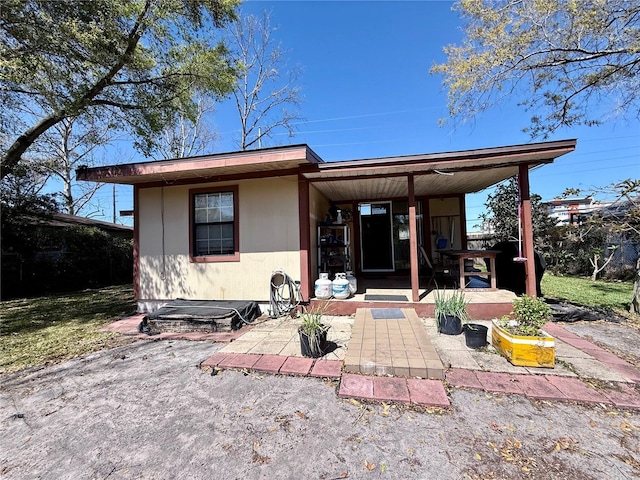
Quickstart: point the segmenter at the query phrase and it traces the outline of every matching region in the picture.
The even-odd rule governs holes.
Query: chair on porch
[[[418,245],[420,261],[420,274],[428,277],[428,279],[425,288],[429,288],[431,282],[436,289],[438,285],[437,279],[444,285],[451,284],[455,287],[457,287],[455,272],[452,272],[450,268],[446,268],[440,265],[434,266],[426,252],[426,251],[423,245]]]

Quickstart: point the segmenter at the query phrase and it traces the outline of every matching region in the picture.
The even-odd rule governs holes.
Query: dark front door
[[[394,271],[393,236],[391,202],[380,202],[376,203],[361,203],[359,206],[359,214],[361,238],[361,251],[362,271],[367,272],[385,272]]]

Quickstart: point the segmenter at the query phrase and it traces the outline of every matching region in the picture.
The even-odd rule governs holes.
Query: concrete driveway
[[[197,366],[223,345],[204,341],[159,340],[140,342],[25,374],[4,377],[0,383],[0,476],[9,479],[37,478],[50,479],[118,478],[188,479],[252,479],[427,478],[452,479],[537,478],[623,479],[640,477],[640,413],[600,405],[536,402],[521,396],[455,389],[449,391],[452,407],[448,410],[416,408],[390,404],[370,404],[336,397],[337,384],[320,378],[259,375],[226,370],[213,377]]]

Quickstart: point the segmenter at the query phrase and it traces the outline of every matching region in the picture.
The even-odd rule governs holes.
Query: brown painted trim
[[[417,302],[377,302],[346,300],[321,300],[311,299],[310,308],[315,308],[326,309],[326,314],[345,316],[355,314],[358,308],[411,308],[415,310],[418,316],[425,318],[434,318],[435,303]],[[506,302],[504,303],[472,303],[468,305],[467,310],[471,318],[481,320],[489,320],[493,318],[499,318],[510,313],[512,309],[512,302]]]
[[[351,266],[353,273],[357,276],[361,274],[360,240],[360,226],[358,205],[358,201],[351,201],[352,209],[352,220],[353,230],[351,239],[352,247],[352,251]]]
[[[520,159],[521,155],[513,154],[508,157],[517,157],[512,160],[506,160],[501,156],[501,162],[480,164],[482,165],[469,164],[475,159],[454,159],[433,163],[421,162],[402,164],[386,164],[371,166],[351,166],[326,164],[322,165],[332,165],[332,169],[320,167],[320,172],[313,171],[309,177],[313,182],[324,181],[360,180],[368,178],[374,178],[406,176],[408,169],[418,176],[429,175],[437,175],[436,170],[443,172],[470,172],[519,166],[523,164],[533,167],[543,164],[553,163],[554,158],[543,159],[535,158],[524,158]],[[335,175],[336,172],[344,175],[340,176],[328,176],[324,177],[321,175]]]
[[[538,154],[554,154],[556,157],[574,150],[576,145],[577,139],[564,140],[535,143],[469,150],[400,156],[352,160],[353,161],[330,162],[323,164],[322,169],[340,168],[338,164],[345,167],[379,165],[385,165],[419,163],[434,163],[440,161],[464,161],[491,158],[505,158],[516,156]],[[529,160],[534,164],[537,159]]]
[[[523,251],[523,256],[528,259],[525,263],[526,281],[526,292],[528,296],[536,297],[537,293],[535,271],[535,260],[533,236],[532,215],[531,208],[529,179],[527,165],[520,166],[518,179],[519,183],[521,201],[522,223]]]
[[[309,198],[310,192],[309,182],[302,175],[298,175],[298,203],[299,225],[300,249],[300,289],[303,299],[311,299],[311,281],[310,256],[311,243],[310,206],[310,202]]]
[[[411,174],[407,176],[408,190],[409,227],[410,255],[411,284],[412,292],[412,299],[415,303],[419,301],[419,281],[418,260],[417,255],[418,253],[416,215],[416,202],[414,190],[414,176]]]
[[[302,145],[278,147],[266,149],[241,151],[175,159],[150,161],[101,167],[81,168],[75,170],[78,180],[103,181],[108,178],[128,176],[137,176],[194,171],[205,169],[272,164],[276,165],[283,162],[299,162],[318,163],[319,157],[305,144]]]
[[[466,198],[465,194],[458,195],[459,201],[460,216],[461,230],[461,239],[462,249],[467,249],[467,238],[466,215]]]
[[[239,189],[237,185],[222,186],[192,189],[189,190],[189,257],[191,263],[237,262],[240,261],[239,241],[239,226],[240,222],[239,201]],[[207,193],[222,192],[225,191],[232,191],[234,199],[234,255],[194,256],[194,240],[193,236],[195,228],[194,221],[194,195],[201,193]]]
[[[147,182],[145,183],[133,183],[141,188],[155,188],[165,186],[177,186],[196,185],[205,183],[236,182],[243,180],[265,179],[269,178],[291,176],[297,176],[300,172],[299,168],[292,169],[264,172],[251,172],[239,174],[223,175],[205,178],[185,178],[173,180]]]
[[[139,301],[140,295],[140,215],[139,192],[139,188],[134,185],[133,194],[133,209],[134,213],[133,218],[134,223],[133,230],[133,279],[134,299]]]

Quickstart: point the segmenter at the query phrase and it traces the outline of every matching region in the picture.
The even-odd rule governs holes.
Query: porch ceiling
[[[508,178],[512,177],[518,173],[518,166],[510,166],[481,171],[459,171],[452,174],[439,174],[434,172],[414,174],[414,188],[416,196],[422,196],[452,194],[460,194],[477,192]],[[314,180],[312,184],[332,201],[346,201],[363,199],[370,200],[408,197],[408,185],[407,174],[401,175],[342,179]]]
[[[414,188],[416,196],[475,193],[517,174],[520,165],[525,164],[531,169],[552,162],[558,157],[575,150],[576,140],[559,141],[476,150],[362,160],[319,164],[315,170],[304,173],[305,177],[317,188],[332,201],[369,200],[408,197],[408,175],[414,175]]]

